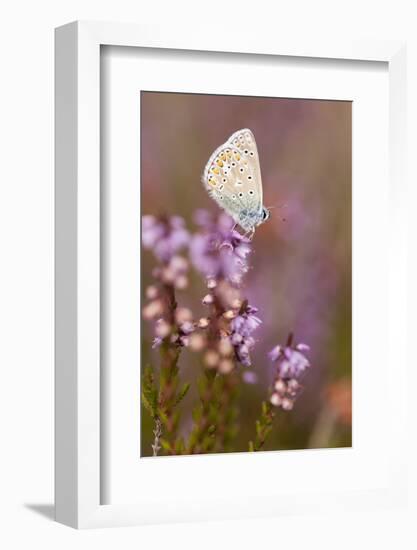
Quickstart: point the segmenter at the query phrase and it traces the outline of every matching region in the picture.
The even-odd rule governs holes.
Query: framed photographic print
[[[233,37],[213,42],[203,34],[184,38],[131,25],[77,22],[56,30],[56,520],[77,527],[260,516],[320,509],[398,505],[405,496],[402,396],[405,392],[405,297],[397,291],[404,286],[405,260],[402,250],[403,177],[405,45],[388,42],[292,44],[259,37],[243,44]],[[396,363],[395,388],[392,392],[392,363]]]

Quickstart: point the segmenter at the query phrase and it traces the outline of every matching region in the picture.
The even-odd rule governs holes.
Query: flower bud
[[[188,278],[184,275],[180,275],[175,278],[174,283],[175,288],[179,290],[184,290],[188,285]]]
[[[273,393],[270,398],[270,401],[272,405],[277,407],[281,405],[282,401],[281,397],[276,393]]]
[[[289,390],[294,391],[294,392],[298,390],[300,386],[299,382],[295,379],[292,379],[288,381],[288,386]]]
[[[256,373],[252,371],[245,371],[243,374],[243,381],[248,384],[256,384],[258,380],[258,377]]]
[[[171,284],[174,282],[176,275],[175,271],[169,266],[163,268],[161,273],[161,277],[164,283]]]
[[[240,309],[242,305],[242,301],[240,299],[236,298],[232,301],[232,302],[231,306],[235,309],[239,310]]]
[[[213,303],[214,299],[212,295],[211,294],[208,294],[203,298],[202,302],[204,305],[208,305]]]
[[[293,407],[293,401],[287,397],[282,400],[282,408],[285,410],[291,410]]]
[[[234,366],[234,364],[232,360],[228,359],[222,359],[219,364],[219,372],[223,374],[227,374],[231,372],[233,370]]]
[[[193,333],[189,336],[189,346],[192,350],[197,352],[203,350],[206,344],[206,340],[204,336],[200,333],[197,332]]]
[[[309,351],[311,347],[303,343],[300,343],[296,345],[296,349],[299,351]]]
[[[242,357],[247,357],[249,354],[249,348],[244,344],[242,344],[239,348],[239,355]]]
[[[146,305],[143,309],[143,317],[148,320],[156,317],[163,314],[163,304],[161,300],[154,300]]]
[[[222,338],[219,343],[218,346],[219,351],[221,355],[225,357],[230,356],[233,352],[233,347],[229,339],[230,338]]]
[[[285,383],[282,379],[278,379],[275,383],[274,387],[276,391],[277,392],[281,395],[284,395],[287,389],[287,387]]]
[[[182,324],[181,323],[180,329],[182,333],[186,334],[190,334],[194,329],[194,325],[192,322],[188,321],[187,321]]]
[[[231,338],[233,345],[237,345],[241,343],[243,341],[243,337],[240,333],[234,332]]]
[[[209,323],[209,319],[204,317],[202,319],[201,317],[199,321],[198,322],[198,327],[203,329],[208,327]]]
[[[163,338],[167,337],[170,334],[171,330],[171,325],[161,318],[160,320],[158,320],[155,326],[155,333],[158,337]]]
[[[232,320],[236,315],[236,314],[233,310],[229,310],[223,313],[223,317],[228,320]]]
[[[210,368],[214,368],[217,367],[219,360],[219,355],[216,351],[212,350],[208,350],[205,354],[204,357],[204,361],[206,366]]]
[[[190,342],[190,341],[189,337],[184,335],[180,337],[180,342],[184,347],[188,347]]]
[[[191,310],[185,307],[180,307],[176,309],[175,314],[175,319],[178,325],[180,325],[186,322],[192,321],[193,316]]]
[[[158,295],[158,289],[155,285],[151,285],[147,287],[146,292],[146,297],[150,300],[154,300]]]
[[[187,271],[188,269],[188,262],[184,257],[180,256],[173,256],[170,262],[169,266],[174,272],[179,273],[183,273]]]
[[[244,343],[249,349],[253,347],[255,344],[255,339],[253,337],[249,336],[244,339]]]

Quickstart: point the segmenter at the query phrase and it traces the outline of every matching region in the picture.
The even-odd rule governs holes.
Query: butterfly
[[[209,194],[221,208],[225,210],[244,231],[252,237],[257,226],[268,220],[270,213],[268,209],[263,206],[263,192],[259,158],[255,139],[251,129],[241,129],[232,134],[227,141],[214,151],[205,167],[202,180]]]

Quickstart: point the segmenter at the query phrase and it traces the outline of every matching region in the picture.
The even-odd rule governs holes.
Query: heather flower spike
[[[220,214],[217,219],[205,211],[199,210],[194,218],[202,231],[192,237],[190,244],[190,258],[195,268],[203,274],[208,280],[208,288],[215,288],[218,279],[223,279],[236,286],[241,285],[244,274],[248,271],[248,259],[251,249],[251,241],[233,228],[233,220],[225,214]]]
[[[304,373],[311,365],[309,359],[303,354],[310,349],[308,345],[301,343],[294,345],[292,332],[290,334],[285,346],[276,345],[269,353],[269,357],[275,364],[275,376],[273,392],[270,398],[271,404],[277,407],[281,407],[285,410],[292,410],[295,400],[298,395],[301,388],[300,379]]]
[[[151,215],[142,216],[142,241],[144,248],[152,250],[157,259],[164,263],[168,263],[176,253],[188,245],[190,236],[188,232],[185,228],[185,222],[180,216],[166,217],[162,217],[158,218]]]

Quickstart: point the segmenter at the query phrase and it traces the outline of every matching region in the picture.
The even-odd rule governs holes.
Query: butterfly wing
[[[262,183],[258,153],[255,139],[250,129],[244,129],[236,132],[222,145],[214,151],[206,166],[203,177],[203,182],[211,197],[238,223],[246,230],[252,229],[260,222],[262,211]]]

